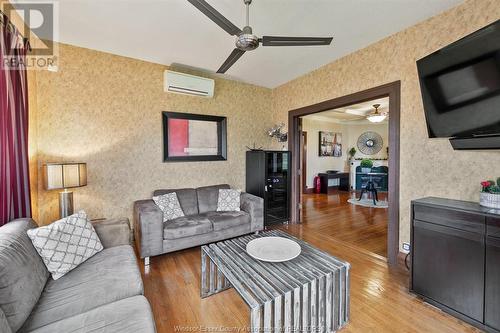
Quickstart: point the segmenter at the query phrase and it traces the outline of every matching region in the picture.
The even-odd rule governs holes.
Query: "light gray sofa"
[[[141,258],[145,258],[145,264],[149,263],[149,257],[209,243],[263,230],[263,199],[247,193],[241,193],[240,206],[241,211],[229,212],[216,212],[219,189],[226,189],[231,188],[227,184],[208,186],[208,187],[158,190],[154,191],[154,196],[175,192],[185,216],[164,223],[162,212],[152,199],[136,201],[134,205],[134,231],[136,244]]]
[[[105,248],[59,279],[53,280],[26,233],[28,229],[37,227],[32,219],[18,219],[8,223],[0,228],[0,333],[27,332],[43,333],[66,332],[103,332],[110,333],[155,332],[155,325],[149,303],[143,295],[143,285],[133,248],[129,245],[124,245]],[[109,229],[101,228],[101,236],[103,231]]]

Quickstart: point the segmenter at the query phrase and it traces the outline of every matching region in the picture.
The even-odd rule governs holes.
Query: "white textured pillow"
[[[102,245],[93,227],[84,211],[80,212],[54,222],[52,224],[28,230],[27,233],[33,244],[55,281],[103,249]]]
[[[217,212],[230,211],[240,211],[240,199],[241,191],[233,189],[219,189],[218,199],[217,206]]]
[[[165,222],[179,217],[183,217],[184,215],[183,211],[178,200],[177,194],[174,192],[158,196],[154,196],[153,199],[157,206],[162,210],[163,214],[163,222]]]

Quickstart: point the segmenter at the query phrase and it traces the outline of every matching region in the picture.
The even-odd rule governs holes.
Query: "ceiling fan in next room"
[[[204,0],[187,0],[214,22],[231,35],[237,36],[236,43],[236,47],[218,70],[217,73],[224,73],[247,51],[251,51],[257,48],[260,42],[264,46],[305,46],[330,45],[333,37],[295,37],[273,36],[263,36],[261,39],[252,33],[252,29],[249,25],[249,6],[253,0],[242,0],[246,6],[246,26],[242,29],[240,29],[232,23]]]

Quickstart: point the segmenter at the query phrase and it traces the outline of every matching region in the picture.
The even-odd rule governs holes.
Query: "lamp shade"
[[[386,115],[378,114],[374,114],[367,116],[367,118],[370,122],[374,123],[378,123],[384,121],[386,119]]]
[[[43,165],[44,185],[46,190],[61,189],[85,186],[87,182],[86,163],[67,162],[69,163],[47,163]]]

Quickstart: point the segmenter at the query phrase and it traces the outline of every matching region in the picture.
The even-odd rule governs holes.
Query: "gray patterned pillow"
[[[163,222],[165,222],[179,217],[183,217],[184,215],[183,211],[178,200],[177,194],[174,192],[158,196],[154,196],[153,199],[157,206],[162,210],[163,214]]]
[[[240,201],[241,191],[233,189],[219,189],[217,208],[217,212],[230,211],[240,211]]]
[[[27,233],[33,244],[55,281],[103,249],[102,245],[93,227],[84,211],[80,212],[54,222],[52,224],[28,230]]]

